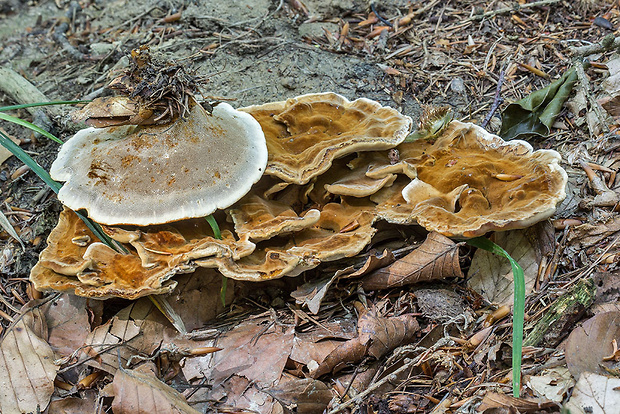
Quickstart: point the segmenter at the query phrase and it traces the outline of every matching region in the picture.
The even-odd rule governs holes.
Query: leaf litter
[[[549,90],[569,76],[580,102],[561,106],[568,92],[567,84],[537,126],[548,139],[528,138],[534,147],[560,150],[570,177],[571,196],[554,220],[557,228],[524,236],[528,229],[495,234],[495,239],[525,268],[528,281],[526,339],[535,333],[538,343],[524,347],[524,399],[509,398],[511,339],[510,302],[512,298],[509,268],[484,252],[397,225],[377,232],[370,249],[351,259],[324,264],[295,278],[252,284],[228,280],[225,307],[220,301],[221,275],[211,269],[201,276],[176,276],[178,286],[167,299],[190,333],[181,335],[150,301],[88,300],[63,295],[20,312],[22,305],[38,296],[25,279],[59,213],[58,206],[32,174],[13,175],[21,165],[13,157],[2,163],[2,212],[27,248],[23,254],[11,232],[1,232],[2,351],[28,362],[25,369],[37,369],[37,358],[47,375],[29,385],[13,379],[4,389],[30,390],[30,396],[17,410],[26,412],[49,406],[48,412],[98,406],[97,412],[134,412],[133,402],[145,406],[161,397],[159,407],[166,412],[226,410],[336,412],[359,406],[370,412],[450,412],[497,407],[522,411],[554,410],[568,399],[572,384],[560,370],[586,360],[566,407],[576,410],[591,406],[606,412],[615,405],[617,363],[611,319],[602,311],[581,326],[595,308],[617,305],[618,226],[617,221],[617,125],[601,116],[597,105],[617,117],[616,58],[611,54],[615,41],[597,21],[617,25],[620,15],[617,6],[583,2],[569,6],[558,2],[524,3],[519,10],[501,5],[456,2],[403,5],[373,4],[373,11],[358,3],[308,1],[304,3],[289,1],[270,7],[266,2],[230,9],[216,1],[208,12],[195,5],[181,5],[180,11],[134,3],[122,18],[117,4],[104,5],[102,15],[88,5],[58,4],[33,23],[29,39],[41,48],[27,59],[30,80],[53,98],[81,98],[104,87],[108,70],[125,52],[146,43],[159,53],[173,52],[195,68],[206,61],[223,71],[197,71],[211,78],[210,93],[237,98],[240,106],[279,100],[327,87],[315,79],[330,79],[328,88],[352,98],[367,96],[416,117],[418,103],[452,106],[456,118],[481,123],[494,105],[506,111],[508,102],[549,101]],[[21,69],[30,46],[22,42],[22,24],[0,47],[1,63]],[[8,124],[7,131],[23,147],[40,154],[41,164],[47,166],[57,149]],[[591,65],[574,72],[567,56],[590,57]],[[432,302],[452,303],[450,314],[467,318],[446,318]],[[558,331],[548,330],[548,315],[560,315],[565,314]],[[254,75],[255,90],[236,81]],[[488,129],[499,131],[500,120],[490,115]],[[21,14],[2,8],[11,25]],[[587,281],[593,276],[599,291],[595,298]],[[37,345],[7,347],[10,339]],[[315,54],[327,63],[328,72],[316,65]],[[541,116],[542,107],[532,105],[532,119]],[[266,81],[274,92],[265,93],[257,79]],[[56,23],[64,18],[71,22],[75,31]],[[43,41],[49,31],[55,32],[55,43]],[[563,352],[555,346],[570,333]],[[590,340],[600,337],[597,349],[593,354]],[[230,67],[246,68],[231,78]],[[0,399],[3,405],[12,400],[5,392]],[[112,41],[128,42],[115,51]],[[315,76],[297,76],[310,70]],[[262,29],[276,36],[261,36]]]

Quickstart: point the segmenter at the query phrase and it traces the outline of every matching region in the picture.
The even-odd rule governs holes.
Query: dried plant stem
[[[505,75],[505,71],[501,70],[497,84],[496,91],[494,96],[494,100],[490,109],[480,126],[485,129],[486,127],[501,104],[503,103],[504,99],[501,95],[501,91],[503,84]]]
[[[493,17],[500,14],[513,13],[522,10],[530,8],[548,5],[558,3],[561,1],[559,0],[543,0],[535,2],[525,4],[523,5],[517,5],[513,7],[508,7],[484,13],[484,14],[472,16],[462,22],[475,21],[479,21],[488,18]]]
[[[573,56],[578,57],[578,56],[585,57],[597,53],[608,51],[615,49],[620,48],[620,37],[616,37],[615,38],[613,34],[609,34],[602,39],[599,43],[595,44],[578,47],[569,47],[569,51]]]
[[[434,345],[430,347],[424,352],[415,358],[409,360],[405,359],[405,364],[390,374],[370,386],[365,390],[346,402],[335,407],[335,408],[328,412],[328,414],[336,414],[353,405],[361,401],[365,397],[370,394],[383,385],[397,377],[399,374],[407,371],[423,362],[427,357],[441,347],[447,345],[451,342],[451,339],[444,337],[437,341]]]
[[[599,121],[599,123],[603,132],[607,133],[611,130],[608,125],[607,120],[600,105],[593,96],[590,89],[590,85],[588,80],[584,71],[583,64],[580,62],[578,62],[573,65],[575,69],[581,88],[582,88],[587,100]],[[593,129],[589,126],[590,133],[593,134]]]

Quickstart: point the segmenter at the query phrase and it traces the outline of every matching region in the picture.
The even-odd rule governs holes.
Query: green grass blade
[[[70,105],[83,103],[87,103],[92,102],[88,100],[84,101],[76,100],[74,101],[57,101],[43,102],[24,104],[15,105],[0,107],[0,112],[5,112],[11,110],[15,110],[33,107],[47,106],[54,105]]]
[[[213,215],[210,215],[205,217],[206,220],[210,226],[214,234],[214,238],[222,240],[221,232],[218,224]],[[226,301],[227,279],[225,276],[222,276],[222,283],[220,291],[220,296],[221,302],[224,307],[226,306]]]
[[[214,234],[214,238],[218,239],[222,239],[221,232],[218,224],[213,215],[210,215],[205,217],[206,220],[210,226]]]
[[[17,124],[18,125],[23,126],[36,132],[60,144],[64,143],[59,139],[53,135],[37,126],[29,122],[2,112],[0,112],[0,119]]]
[[[4,134],[0,131],[0,144],[8,150],[33,171],[38,176],[57,194],[62,186],[62,184],[52,179],[48,172],[44,169],[20,147]],[[77,211],[76,213],[84,222],[89,229],[104,243],[118,252],[128,253],[128,251],[121,245],[114,241],[105,234],[99,225]]]
[[[512,359],[513,381],[513,395],[518,398],[520,393],[522,353],[524,326],[525,288],[525,281],[523,269],[504,249],[486,238],[482,237],[467,240],[468,244],[485,250],[508,259],[511,265],[514,279],[514,298],[513,321],[513,336]]]
[[[20,147],[4,134],[0,131],[0,144],[8,150],[27,166],[35,173],[57,194],[62,186],[60,183],[52,179],[46,170],[44,169]]]

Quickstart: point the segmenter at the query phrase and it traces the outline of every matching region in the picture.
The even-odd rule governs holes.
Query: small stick
[[[595,44],[578,47],[569,47],[570,53],[574,56],[581,56],[583,57],[598,53],[620,48],[620,37],[616,37],[615,38],[613,34],[609,34],[602,39],[599,43]]]
[[[505,71],[501,69],[497,85],[493,103],[488,113],[484,119],[480,126],[485,129],[486,127],[501,104],[503,103],[504,99],[501,95],[501,90],[504,80],[505,75]]]
[[[79,51],[72,45],[71,45],[66,36],[66,33],[69,29],[71,20],[77,12],[81,10],[81,7],[77,1],[72,1],[64,18],[59,19],[60,23],[54,31],[52,38],[58,43],[76,60],[87,60],[89,57]]]
[[[379,14],[375,7],[374,2],[371,2],[370,6],[373,13],[375,13],[376,17],[382,22],[388,26],[392,28],[393,26],[394,25]]]
[[[399,368],[390,374],[375,383],[362,392],[357,395],[346,402],[337,406],[327,414],[335,414],[342,411],[356,403],[380,387],[387,382],[391,380],[399,374],[408,370],[422,362],[430,354],[439,348],[449,343],[452,340],[444,337],[437,341],[433,346],[429,347],[426,351],[415,358],[407,361]]]
[[[512,13],[517,12],[521,10],[541,6],[548,5],[557,3],[561,0],[542,0],[536,2],[524,4],[525,5],[517,5],[513,7],[508,7],[492,11],[479,15],[475,15],[464,20],[463,22],[472,21],[478,21],[501,14]]]

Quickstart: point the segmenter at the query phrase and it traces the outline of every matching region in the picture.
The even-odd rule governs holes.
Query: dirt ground
[[[0,0],[0,66],[18,72],[50,100],[84,100],[112,94],[105,87],[112,73],[127,66],[129,51],[147,44],[154,57],[183,63],[186,70],[204,79],[200,92],[206,101],[222,100],[238,107],[283,100],[305,94],[332,91],[352,100],[365,97],[396,109],[418,122],[424,105],[450,106],[456,119],[481,124],[495,105],[487,130],[498,133],[503,108],[557,79],[585,56],[595,63],[586,69],[547,137],[528,138],[533,147],[559,151],[569,178],[568,195],[552,218],[522,237],[537,247],[535,287],[527,296],[526,311],[529,333],[550,308],[582,281],[594,280],[600,289],[596,297],[569,311],[573,317],[554,321],[554,328],[524,351],[526,375],[535,375],[564,363],[560,346],[577,323],[605,311],[618,311],[618,203],[596,204],[593,197],[618,187],[617,120],[597,113],[597,99],[611,93],[612,86],[603,82],[612,73],[613,48],[583,55],[573,48],[597,44],[607,35],[615,36],[620,25],[620,9],[616,1],[546,1],[530,8],[527,1],[426,1],[296,0],[186,1],[167,0],[49,1]],[[358,400],[346,387],[362,370],[347,368],[348,381],[334,375],[313,388],[313,392],[332,392],[324,405],[312,406],[295,387],[273,392],[258,380],[260,390],[247,393],[256,384],[213,386],[210,394],[188,378],[168,382],[200,412],[287,412],[295,404],[294,412],[431,412],[474,412],[491,391],[505,396],[510,393],[510,322],[505,318],[481,348],[462,352],[459,341],[437,345],[443,331],[466,339],[483,328],[485,316],[499,308],[464,281],[452,280],[435,284],[368,294],[368,301],[382,304],[385,313],[407,310],[421,316],[421,332],[408,342],[445,353],[420,365],[410,376],[394,376],[391,387],[384,382]],[[18,169],[22,164],[12,156],[0,166],[1,209],[25,243],[25,250],[6,232],[0,232],[1,324],[6,332],[22,306],[35,297],[28,278],[63,207],[34,173]],[[111,404],[111,374],[106,368],[88,366],[88,371],[63,371],[71,392],[55,391],[55,401],[77,397],[97,403],[96,412],[134,412]],[[313,270],[296,281],[260,287],[237,310],[253,304],[285,321],[313,320],[294,312],[290,292],[320,273]],[[11,123],[0,124],[46,170],[57,155],[58,145]],[[329,297],[317,317],[319,325],[337,317],[352,324],[354,287],[341,288],[348,293]],[[70,120],[71,105],[49,110],[50,131],[65,141],[81,127]],[[380,358],[379,373],[365,385],[371,388],[398,366],[420,351],[413,347]],[[571,393],[565,390],[554,405],[533,409],[505,399],[495,405],[486,400],[486,409],[513,407],[526,412],[558,412],[558,404],[566,403]],[[108,321],[130,302],[113,299],[103,305],[98,321]],[[605,188],[594,186],[579,161],[592,163]],[[473,247],[460,247],[463,273],[472,265]],[[78,390],[74,385],[95,370],[101,378]],[[16,104],[7,88],[0,87],[0,106]],[[418,229],[403,231],[401,248],[420,235]],[[616,380],[618,355],[607,373]],[[31,113],[21,109],[13,114],[32,121]],[[253,400],[271,404],[269,410],[247,403]],[[287,361],[289,374],[303,370]],[[229,308],[230,324],[239,315]],[[540,393],[529,390],[525,396],[540,398]],[[454,321],[461,317],[468,320],[463,327]],[[343,309],[335,310],[342,299],[348,304]],[[197,330],[199,319],[188,316]],[[267,344],[275,349],[278,339]]]

